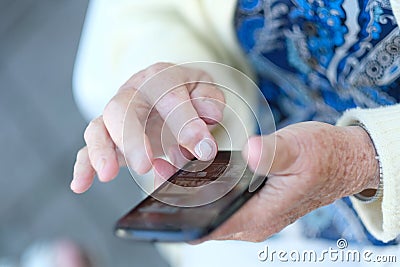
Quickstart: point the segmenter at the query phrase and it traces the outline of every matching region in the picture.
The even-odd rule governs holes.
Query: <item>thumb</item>
[[[291,129],[285,128],[273,134],[264,136],[256,136],[250,137],[246,145],[243,150],[243,157],[247,162],[250,169],[259,175],[278,174],[285,174],[295,162],[299,156],[300,152],[300,148],[296,137]]]

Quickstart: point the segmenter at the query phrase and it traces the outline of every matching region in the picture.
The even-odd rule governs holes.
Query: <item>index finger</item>
[[[222,94],[215,88],[215,90],[204,90],[204,86],[214,87],[212,84],[203,85],[206,83],[211,83],[211,79],[203,74],[203,72],[197,70],[175,66],[165,67],[155,74],[141,86],[139,90],[144,93],[147,98],[149,103],[155,108],[171,131],[179,144],[188,150],[199,159],[207,161],[213,159],[217,152],[217,145],[207,126],[205,120],[203,120],[194,106],[194,101],[197,106],[201,106],[197,100],[203,97],[192,98],[190,93],[201,87],[203,92],[207,92],[208,96],[204,97],[218,101]],[[213,96],[212,91],[215,91],[215,99]]]

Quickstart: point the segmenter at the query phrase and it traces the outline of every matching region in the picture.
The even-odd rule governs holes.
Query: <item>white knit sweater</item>
[[[197,60],[221,62],[238,68],[251,76],[252,72],[247,65],[235,39],[233,28],[233,12],[237,1],[233,0],[218,1],[214,0],[113,0],[92,0],[89,7],[75,68],[74,87],[76,100],[84,115],[89,119],[99,115],[107,102],[122,83],[134,73],[156,62],[162,61],[173,62],[184,62]],[[400,235],[400,105],[393,106],[367,110],[357,109],[347,111],[338,122],[338,125],[348,125],[355,121],[360,121],[366,126],[371,136],[382,164],[384,184],[383,199],[370,204],[366,204],[353,199],[354,206],[368,229],[375,237],[383,241],[387,241]],[[398,21],[400,21],[400,0],[391,0],[391,4]],[[239,94],[250,94],[245,89]],[[249,122],[248,129],[253,128]],[[237,135],[236,139],[244,139]],[[235,106],[234,102],[229,104]]]

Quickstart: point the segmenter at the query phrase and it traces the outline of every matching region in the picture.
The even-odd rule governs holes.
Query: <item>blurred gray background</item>
[[[122,171],[119,178],[108,184],[95,183],[93,188],[83,195],[75,195],[69,189],[75,153],[83,144],[82,134],[86,124],[74,104],[71,89],[71,81],[74,61],[88,0],[0,0],[0,149],[0,197],[0,259],[4,257],[17,259],[28,246],[37,242],[67,237],[81,244],[89,251],[97,266],[167,266],[151,244],[136,243],[121,240],[113,236],[112,230],[115,220],[130,209],[140,198],[140,192],[126,170]]]

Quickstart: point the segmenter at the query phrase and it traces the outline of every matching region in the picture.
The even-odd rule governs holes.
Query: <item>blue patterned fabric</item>
[[[398,103],[400,99],[400,32],[388,0],[238,0],[235,23],[238,40],[257,74],[260,88],[271,106],[278,128],[301,121],[313,120],[334,123],[346,109],[355,107],[370,108]],[[365,230],[347,198],[313,212],[302,220],[305,226],[306,236],[333,239],[344,237],[355,242],[382,245]]]

